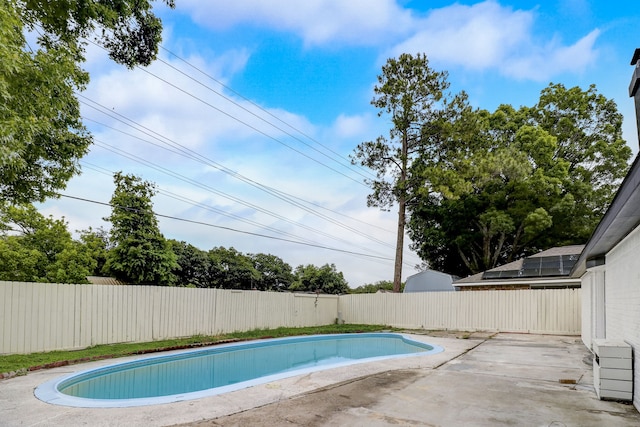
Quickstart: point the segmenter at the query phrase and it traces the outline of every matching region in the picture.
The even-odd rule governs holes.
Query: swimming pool
[[[81,407],[125,407],[167,403],[195,399],[231,391],[288,377],[329,368],[390,358],[432,354],[442,351],[441,347],[416,341],[400,334],[386,333],[367,333],[359,334],[321,335],[264,340],[222,345],[203,349],[184,351],[176,354],[156,356],[80,372],[46,382],[35,389],[35,394],[39,399],[52,404]]]

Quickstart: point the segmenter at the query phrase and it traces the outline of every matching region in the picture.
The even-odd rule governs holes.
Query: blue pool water
[[[418,342],[399,334],[383,333],[324,335],[265,340],[225,345],[161,356],[150,357],[135,361],[122,363],[78,373],[45,383],[36,389],[35,395],[46,402],[69,406],[94,407],[117,407],[147,405],[193,399],[226,392],[299,374],[332,367],[388,358],[419,354],[432,354],[443,350],[439,347]]]

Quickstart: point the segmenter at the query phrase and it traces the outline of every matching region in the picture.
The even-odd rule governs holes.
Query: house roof
[[[587,267],[604,263],[604,258],[606,254],[640,224],[640,168],[639,157],[637,156],[614,198],[602,219],[591,236],[571,273],[572,277],[581,277],[585,272]]]
[[[455,289],[452,284],[455,279],[455,277],[448,274],[433,270],[426,270],[408,277],[407,278],[403,292],[406,293],[417,292],[440,291],[454,291]]]
[[[578,257],[582,251],[585,245],[572,245],[568,246],[555,247],[512,262],[459,280],[454,282],[454,286],[503,286],[523,284],[529,284],[541,286],[553,284],[560,284],[578,282],[578,280],[569,277],[568,271],[567,274],[540,274],[540,267],[536,267],[539,274],[527,274],[527,268],[532,264],[535,266],[537,262],[554,257],[557,259],[574,259]]]
[[[124,283],[112,277],[90,276],[88,276],[87,279],[90,283],[90,284],[99,285],[123,285]]]

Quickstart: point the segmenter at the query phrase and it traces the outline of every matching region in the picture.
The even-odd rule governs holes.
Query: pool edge
[[[307,340],[314,337],[318,338],[329,339],[333,337],[360,336],[392,336],[422,346],[427,345],[432,348],[426,352],[372,357],[325,365],[304,368],[272,374],[233,384],[198,391],[154,397],[123,399],[93,399],[70,396],[58,391],[58,385],[70,379],[91,372],[109,369],[122,365],[134,363],[138,361],[162,358],[169,358],[187,354],[192,354],[209,351],[211,347],[173,351],[169,354],[162,354],[151,356],[142,356],[138,359],[111,364],[101,367],[81,370],[44,382],[34,389],[34,396],[45,403],[60,406],[84,408],[124,408],[157,405],[194,400],[227,393],[302,375],[354,365],[366,364],[384,360],[417,357],[423,357],[443,352],[444,348],[438,345],[417,340],[408,334],[392,332],[374,332],[357,334],[333,334],[311,335],[255,340],[239,343],[226,343],[218,347],[240,347],[284,341],[301,340]]]

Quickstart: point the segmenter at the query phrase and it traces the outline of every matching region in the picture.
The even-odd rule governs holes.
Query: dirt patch
[[[203,427],[212,426],[236,426],[259,425],[297,426],[322,426],[336,414],[354,408],[369,408],[375,405],[379,398],[391,392],[403,389],[417,380],[421,373],[416,370],[399,370],[385,372],[337,384],[310,392],[293,398],[250,410],[227,416],[180,425],[180,427],[193,426]]]
[[[399,332],[410,334],[419,335],[424,335],[441,338],[469,339],[476,340],[483,340],[491,338],[497,334],[497,332],[487,331],[468,331],[446,330],[404,330]]]

